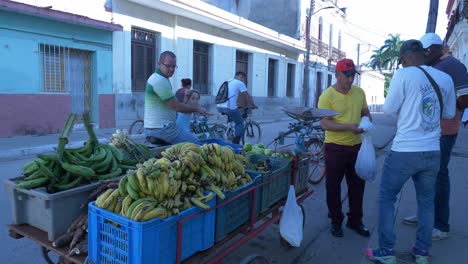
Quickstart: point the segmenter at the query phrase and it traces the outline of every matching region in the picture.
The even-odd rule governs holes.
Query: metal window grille
[[[201,94],[205,95],[208,94],[209,73],[210,49],[210,44],[198,41],[193,41],[193,73],[194,71],[193,80],[193,88],[199,90]]]
[[[276,76],[277,60],[273,59],[269,59],[268,64],[268,97],[272,97],[276,96]]]
[[[69,70],[65,68],[68,63],[70,57],[70,53],[68,48],[63,47],[54,45],[40,44],[40,50],[42,66],[43,78],[43,92],[61,93],[68,92],[65,77],[65,73]]]
[[[53,93],[70,93],[71,99],[71,112],[78,114],[91,110],[91,96],[92,82],[91,71],[92,67],[91,62],[91,52],[83,50],[73,49],[61,46],[46,44],[40,44],[41,61],[43,85],[43,91]]]
[[[295,65],[293,64],[288,63],[287,66],[287,79],[286,96],[289,97],[294,97],[294,92],[295,74]]]
[[[158,36],[156,32],[151,31],[134,27],[132,27],[131,32],[132,39],[131,42],[131,64],[132,92],[141,92],[145,90],[147,80],[150,76],[155,70],[156,52],[157,46],[157,40]]]

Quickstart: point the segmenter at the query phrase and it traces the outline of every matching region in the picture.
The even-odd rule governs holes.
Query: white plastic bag
[[[367,131],[373,130],[375,127],[370,121],[368,117],[363,117],[359,126],[359,127],[364,129],[365,133],[362,134],[362,142],[355,165],[355,170],[357,175],[364,180],[371,181],[375,180],[376,174],[376,165],[375,150],[372,141],[370,133]]]
[[[280,234],[291,246],[296,247],[300,247],[303,237],[303,214],[302,210],[299,206],[296,201],[295,190],[292,184],[289,189],[287,200],[280,220]]]

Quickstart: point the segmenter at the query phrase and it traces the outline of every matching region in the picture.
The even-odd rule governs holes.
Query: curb
[[[57,144],[48,144],[32,147],[27,147],[12,149],[5,151],[0,151],[0,161],[5,161],[18,159],[18,158],[31,156],[43,153],[52,152],[57,146]],[[67,143],[67,148],[76,148],[82,146],[87,140],[78,140]],[[105,144],[110,142],[110,139],[105,137],[101,137],[97,139],[100,143]],[[136,135],[131,137],[137,140],[143,138],[143,135]]]

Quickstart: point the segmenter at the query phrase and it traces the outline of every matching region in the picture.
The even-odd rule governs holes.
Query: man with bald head
[[[172,77],[177,67],[176,55],[170,51],[164,51],[160,56],[157,70],[148,79],[145,92],[145,111],[144,122],[145,128],[144,133],[151,141],[161,143],[174,144],[182,142],[193,142],[197,140],[195,135],[176,125],[177,112],[188,113],[199,113],[204,115],[209,114],[203,107],[184,104],[177,100],[173,91],[169,78]]]

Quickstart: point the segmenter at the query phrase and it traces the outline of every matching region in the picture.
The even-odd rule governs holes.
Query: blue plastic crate
[[[102,263],[123,264],[132,264],[149,263],[170,264],[175,263],[176,258],[177,236],[177,224],[180,219],[199,213],[203,210],[198,207],[193,207],[184,211],[179,214],[166,219],[155,219],[145,222],[137,222],[127,218],[97,207],[91,202],[88,210],[89,258],[89,263],[98,264]],[[186,259],[197,252],[205,250],[213,246],[214,242],[215,210],[205,213],[183,223],[181,260]],[[206,203],[212,207],[216,205],[216,198]]]
[[[253,192],[249,192],[224,206],[220,207],[216,210],[216,218],[215,241],[217,242],[221,240],[237,228],[250,220],[253,196]],[[217,197],[217,204],[219,204],[258,184],[261,178],[259,173],[249,171],[248,173],[253,181],[233,191],[226,191],[224,200]],[[257,190],[257,199],[255,216],[259,215],[260,207],[260,190]]]
[[[223,146],[229,146],[233,149],[236,154],[238,154],[243,150],[243,146],[239,144],[234,144],[221,139],[209,139],[205,140],[201,140],[194,142],[199,145],[215,143],[220,145]]]

